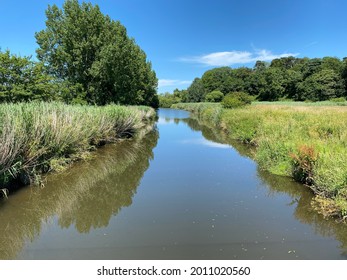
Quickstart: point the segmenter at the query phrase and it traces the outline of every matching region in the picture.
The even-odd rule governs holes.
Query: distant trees
[[[222,67],[206,71],[203,75],[201,79],[205,89],[207,92],[211,92],[214,90],[220,90],[224,95],[232,91],[244,91],[248,89],[250,85],[250,75],[252,74],[252,70],[248,68],[244,67],[233,69],[229,67]]]
[[[208,101],[211,92],[220,91],[224,96],[232,92],[244,92],[255,97],[259,100],[268,101],[275,101],[281,99],[290,99],[298,101],[308,100],[315,101],[327,100],[332,98],[341,97],[347,97],[347,58],[341,60],[334,57],[315,58],[311,59],[307,58],[296,58],[291,56],[282,58],[275,59],[269,63],[261,61],[257,61],[253,69],[245,67],[233,69],[229,67],[221,67],[212,69],[207,71],[202,75],[201,80],[197,78],[187,90],[187,100],[190,102],[198,102],[203,101],[202,96]]]
[[[295,97],[296,100],[310,100],[314,101],[325,100],[343,96],[345,92],[343,86],[344,88],[343,82],[341,78],[334,70],[328,69],[324,69],[308,77],[303,81],[297,84],[297,94]]]

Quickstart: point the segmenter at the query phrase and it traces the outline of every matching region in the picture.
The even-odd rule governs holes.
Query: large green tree
[[[89,103],[101,105],[112,102],[123,104],[141,104],[158,106],[157,89],[157,77],[143,51],[127,33],[126,29],[119,21],[114,21],[102,13],[97,5],[84,2],[80,4],[77,0],[66,0],[61,10],[55,5],[47,7],[46,14],[46,29],[36,33],[35,37],[39,46],[37,50],[37,56],[49,69],[50,73],[60,80],[73,85],[80,85],[83,92],[78,94]],[[68,101],[68,95],[65,94],[64,100]]]
[[[190,86],[188,87],[187,92],[187,102],[201,102],[205,100],[206,90],[201,79],[199,78],[195,78]]]

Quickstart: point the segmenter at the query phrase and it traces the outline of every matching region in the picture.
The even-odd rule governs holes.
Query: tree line
[[[23,57],[11,54],[9,50],[0,52],[0,102],[16,102],[38,100],[60,100],[70,104],[76,103],[102,105],[110,103],[140,105],[158,106],[157,86],[158,80],[151,64],[147,59],[145,52],[137,45],[134,39],[128,36],[126,28],[118,21],[112,20],[109,16],[102,14],[98,6],[84,2],[80,4],[77,0],[66,0],[61,10],[56,5],[48,6],[46,13],[46,28],[35,34],[36,41],[39,47],[36,51],[38,61],[34,61],[29,57]]]
[[[257,61],[253,68],[243,67],[238,68],[222,67],[212,69],[205,72],[201,78],[195,78],[191,85],[185,90],[180,90],[176,89],[173,94],[167,94],[160,96],[161,103],[194,102],[218,102],[222,100],[223,96],[233,92],[244,92],[261,101],[274,101],[286,99],[297,101],[320,101],[347,97],[347,57],[341,60],[335,57],[313,58],[298,58],[292,56],[275,59],[268,63],[261,61]]]

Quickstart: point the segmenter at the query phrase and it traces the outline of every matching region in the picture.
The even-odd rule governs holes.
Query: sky
[[[103,13],[108,15],[114,20],[119,20],[127,29],[128,33],[145,52],[159,80],[158,93],[171,92],[176,88],[185,90],[195,77],[201,77],[204,72],[215,67],[228,66],[235,68],[243,66],[253,67],[256,60],[270,61],[275,58],[292,55],[298,57],[316,57],[333,56],[341,59],[347,56],[347,0],[193,0],[92,0],[88,1],[98,5]],[[0,48],[3,52],[8,49],[14,54],[36,57],[36,47],[35,33],[45,28],[45,11],[50,3],[62,7],[64,0],[0,0]]]

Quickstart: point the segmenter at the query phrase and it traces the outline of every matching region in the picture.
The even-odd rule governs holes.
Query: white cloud
[[[270,61],[277,58],[292,56],[297,56],[299,53],[290,53],[274,54],[270,51],[264,49],[262,50],[257,50],[253,53],[246,51],[241,51],[219,52],[212,53],[205,55],[192,57],[180,58],[181,61],[203,64],[207,66],[229,66],[235,64],[243,64],[255,62],[258,60],[265,61]]]
[[[174,86],[187,85],[192,83],[192,81],[182,80],[163,79],[159,79],[158,84],[159,87],[165,87]]]

